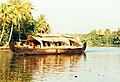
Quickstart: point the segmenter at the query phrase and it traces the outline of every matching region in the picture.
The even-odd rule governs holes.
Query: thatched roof
[[[38,34],[40,33],[36,34],[38,37],[46,38],[51,37],[60,37],[62,35],[58,34]]]
[[[61,42],[68,42],[70,41],[66,38],[62,37],[52,37],[54,38],[48,37],[47,38],[35,37],[30,35],[27,37],[27,41],[32,41],[36,40],[40,42],[43,41],[47,41],[56,42],[60,41]]]

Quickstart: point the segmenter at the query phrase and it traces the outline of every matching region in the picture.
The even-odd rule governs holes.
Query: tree
[[[45,17],[45,15],[41,15],[37,20],[34,20],[32,15],[31,13],[31,9],[33,9],[32,4],[27,0],[8,0],[8,2],[7,3],[3,3],[0,7],[0,43],[2,40],[2,43],[8,42],[10,41],[12,37],[16,40],[18,41],[19,40],[20,42],[20,39],[26,39],[28,35],[32,35],[36,33],[33,32],[40,33],[50,33],[51,31],[49,24],[47,24]]]
[[[0,38],[0,42],[2,41],[4,44],[7,40],[9,42],[11,38],[12,35],[20,35],[18,36],[16,36],[20,38],[20,36],[21,33],[27,36],[27,34],[34,30],[33,19],[33,17],[31,13],[32,6],[30,2],[26,0],[8,0],[8,2],[6,3],[2,3],[0,7],[0,33],[1,31],[0,35],[1,33]]]
[[[119,41],[120,39],[120,28],[118,28],[117,35]]]
[[[103,33],[102,29],[99,29],[97,32],[97,34],[100,38],[100,44],[102,44],[102,36],[104,36],[104,31]]]
[[[8,5],[6,3],[2,3],[0,7],[0,22],[2,29],[1,37],[0,38],[0,42],[1,42],[5,31],[5,27],[8,25],[9,19],[8,14],[9,16],[7,9],[8,9]]]
[[[51,32],[51,30],[49,24],[46,22],[45,15],[42,15],[41,13],[40,17],[36,20],[35,31],[34,29],[35,34],[40,33],[40,34],[44,33],[48,33],[47,34]]]
[[[119,27],[117,31],[113,31],[111,34],[111,37],[110,38],[112,43],[115,44],[120,44],[120,36],[119,32],[120,34],[120,30]]]
[[[96,41],[97,37],[97,36],[96,32],[97,33],[96,29],[93,29],[90,33],[89,35],[91,39],[91,42],[96,45],[97,43],[98,45],[97,39]]]
[[[33,18],[31,12],[32,6],[30,2],[25,0],[9,0],[9,5],[10,5],[12,10],[15,10],[12,12],[15,17],[14,16],[15,20],[14,18],[12,22],[16,25],[13,26],[15,26],[14,29],[17,28],[17,31],[15,32],[18,32],[19,37],[18,35],[19,40],[20,42],[20,38],[21,36],[19,35],[24,34],[27,36],[27,32],[28,34],[27,30],[29,30],[28,26],[31,27],[32,25],[31,26],[32,23],[30,22],[33,22],[32,19]],[[12,37],[12,34],[11,35]]]
[[[106,40],[106,43],[109,44],[110,42],[109,38],[110,38],[111,33],[110,29],[106,29],[104,32]]]

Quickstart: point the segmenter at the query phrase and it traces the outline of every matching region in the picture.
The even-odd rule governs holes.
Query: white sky
[[[35,18],[41,14],[45,14],[47,19],[47,20],[51,27],[53,32],[58,33],[86,33],[90,32],[93,28],[98,29],[100,28],[104,30],[104,29],[108,28],[112,30],[117,30],[120,26],[120,0],[31,0],[32,4],[34,5],[35,9],[33,12],[33,15]],[[3,1],[7,1],[5,0],[0,0],[0,2]]]

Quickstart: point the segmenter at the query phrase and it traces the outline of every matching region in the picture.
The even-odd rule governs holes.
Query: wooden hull
[[[43,48],[45,49],[38,48],[34,48],[36,49],[21,47],[23,48],[17,47],[14,46],[14,42],[10,42],[9,44],[11,51],[15,54],[29,54],[27,55],[40,54],[42,55],[47,54],[76,54],[83,53],[86,47],[86,42],[82,48],[77,47],[71,48],[65,48],[67,47],[59,48]]]

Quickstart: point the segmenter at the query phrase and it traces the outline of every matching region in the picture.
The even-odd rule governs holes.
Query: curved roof
[[[45,37],[43,38],[47,37],[45,38],[50,37],[60,37],[62,35],[58,34],[43,34],[37,33],[36,35],[39,37]]]
[[[27,38],[28,41],[31,40],[29,41],[34,40],[32,41],[36,40],[40,42],[42,41],[46,41],[59,42],[57,41],[64,42],[69,42],[69,39],[62,37],[51,37],[53,38],[50,37],[46,38],[36,37],[29,35]]]

